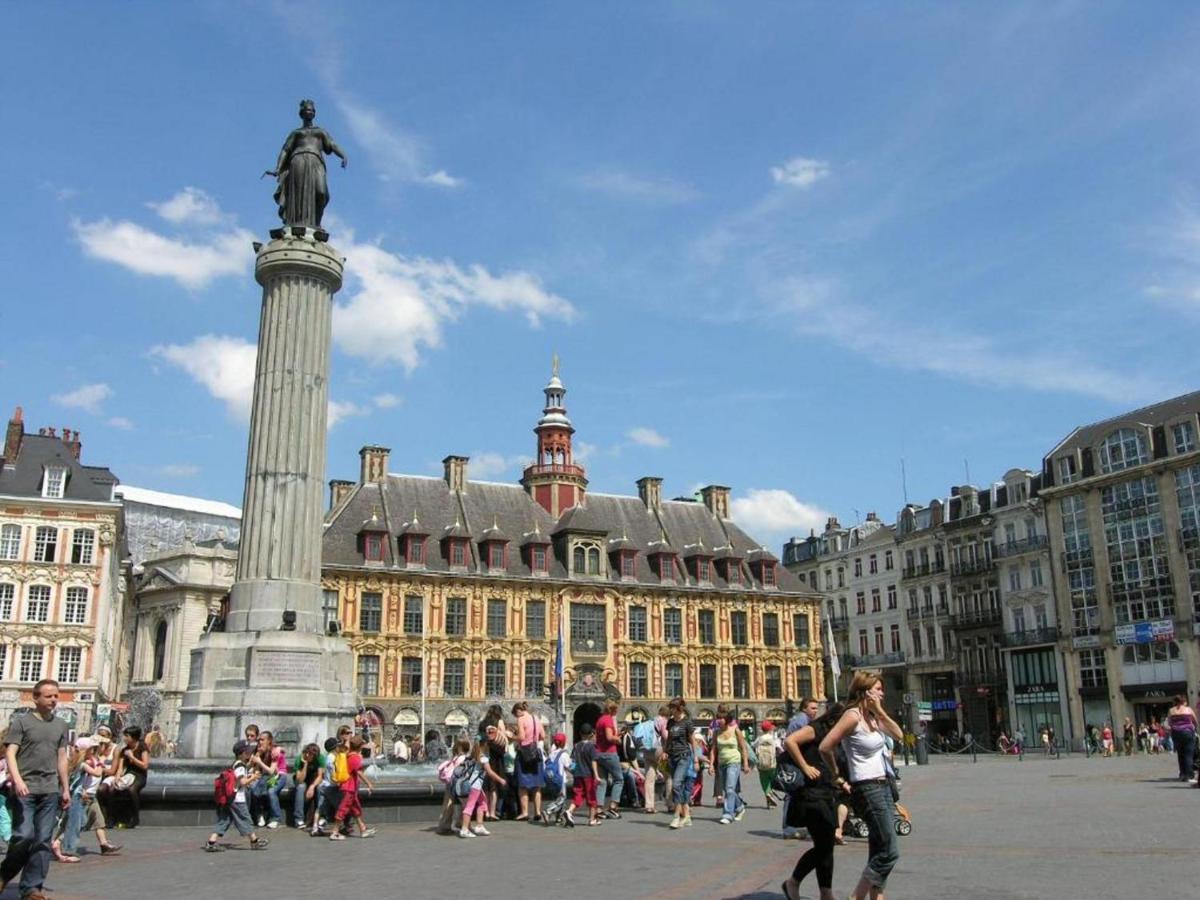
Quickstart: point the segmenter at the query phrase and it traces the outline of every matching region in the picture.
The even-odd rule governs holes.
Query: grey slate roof
[[[661,584],[646,555],[664,538],[674,548],[701,543],[712,551],[726,546],[729,554],[741,560],[742,581],[734,590],[764,590],[752,577],[746,562],[753,554],[760,559],[764,549],[730,520],[717,520],[702,503],[663,501],[660,512],[650,511],[638,497],[589,492],[584,505],[571,508],[556,522],[520,486],[470,480],[461,495],[451,491],[443,478],[389,474],[385,482],[358,485],[327,523],[323,543],[324,566],[364,567],[356,533],[377,506],[392,536],[382,566],[403,565],[403,559],[397,560],[397,537],[416,512],[423,531],[431,535],[426,551],[425,571],[449,572],[441,539],[447,528],[459,527],[472,535],[468,572],[485,574],[479,558],[479,543],[494,526],[509,538],[508,574],[523,577],[533,576],[520,549],[535,531],[557,540],[548,575],[555,580],[569,577],[562,556],[565,537],[572,532],[605,535],[604,545],[611,553],[625,538],[636,551],[635,581],[649,585]],[[802,592],[805,588],[790,572],[776,566],[777,592]],[[729,588],[713,569],[711,588]],[[621,582],[610,566],[610,581]],[[689,574],[688,587],[698,587]],[[595,577],[577,579],[595,584]]]
[[[1182,418],[1190,414],[1194,417],[1200,410],[1200,391],[1196,391],[1138,409],[1104,420],[1075,428],[1046,455],[1046,460],[1056,455],[1065,448],[1089,447],[1097,444],[1113,431],[1123,427],[1135,427],[1139,425],[1159,425]]]
[[[23,497],[40,497],[44,469],[48,466],[62,466],[68,471],[63,500],[113,502],[113,486],[120,482],[108,468],[82,465],[60,437],[25,433],[16,460],[6,460],[0,472],[0,495]]]

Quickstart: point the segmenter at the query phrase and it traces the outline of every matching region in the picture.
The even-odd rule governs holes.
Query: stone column
[[[249,721],[269,728],[289,753],[309,741],[322,741],[351,716],[355,707],[352,654],[343,638],[324,635],[320,616],[320,573],[332,296],[341,286],[343,263],[321,230],[293,227],[272,231],[269,245],[257,245],[256,277],[263,291],[238,564],[224,631],[204,633],[191,651],[187,688],[180,702],[180,756],[226,758]],[[295,623],[283,621],[286,611],[295,612]]]
[[[332,297],[342,284],[343,263],[339,255],[310,228],[273,231],[273,240],[257,252],[256,279],[262,286],[263,294],[236,582],[232,590],[226,631],[259,631],[279,628],[284,610],[295,611],[298,631],[320,632],[320,548],[322,529]]]

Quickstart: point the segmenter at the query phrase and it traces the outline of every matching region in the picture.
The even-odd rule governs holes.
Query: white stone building
[[[123,592],[117,543],[122,526],[122,509],[112,495],[118,479],[106,468],[82,465],[80,434],[71,430],[41,429],[38,434],[26,434],[19,406],[7,426],[0,466],[0,720],[7,721],[13,710],[30,704],[32,685],[45,676],[60,681],[60,714],[80,730],[91,729],[98,705],[110,701],[117,691],[117,664]]]

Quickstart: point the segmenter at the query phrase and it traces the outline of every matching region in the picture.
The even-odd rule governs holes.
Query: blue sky
[[[126,483],[240,503],[258,302],[249,243],[276,225],[269,169],[305,95],[351,160],[347,170],[330,167],[332,241],[348,258],[348,281],[336,300],[329,477],[355,477],[361,444],[392,446],[392,471],[434,474],[446,453],[470,454],[476,476],[514,481],[529,454],[552,351],[561,354],[569,407],[594,491],[632,493],[638,476],[662,475],[672,497],[713,481],[733,486],[738,518],[773,546],[837,513],[844,523],[875,509],[889,522],[903,502],[899,459],[906,459],[909,498],[923,502],[965,479],[988,483],[1013,466],[1032,466],[1072,426],[1196,388],[1200,276],[1199,11],[1185,6],[1096,3],[842,5],[661,3],[565,4],[44,3],[9,9],[1,71],[6,88],[5,207],[2,412],[22,403],[28,424],[81,429],[88,463],[109,465]]]

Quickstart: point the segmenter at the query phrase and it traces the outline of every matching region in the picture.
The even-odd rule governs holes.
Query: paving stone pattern
[[[547,829],[514,822],[493,823],[493,837],[465,840],[435,835],[431,825],[382,825],[376,838],[336,843],[285,830],[267,832],[273,843],[265,852],[249,852],[243,840],[227,837],[229,852],[207,855],[200,850],[207,828],[146,828],[112,833],[126,848],[119,857],[103,859],[91,852],[80,865],[53,864],[47,886],[55,900],[136,895],[159,898],[302,897],[514,898],[604,896],[608,898],[778,898],[780,883],[808,843],[778,838],[778,814],[765,810],[756,784],[748,795],[754,807],[741,823],[722,827],[712,803],[696,811],[694,828],[670,832],[667,816],[633,813],[597,828]],[[1174,781],[1175,756],[1089,759],[1076,755],[1058,760],[981,757],[976,765],[967,757],[935,758],[931,766],[904,768],[904,801],[914,816],[914,832],[901,840],[901,860],[887,892],[893,898],[1004,900],[1011,898],[1192,898],[1200,896],[1200,869],[1195,848],[1200,820],[1200,791]],[[834,887],[839,898],[849,895],[866,858],[865,840],[838,849]],[[818,896],[812,875],[802,896]],[[17,898],[15,883],[1,897]],[[83,845],[95,846],[89,833]]]

